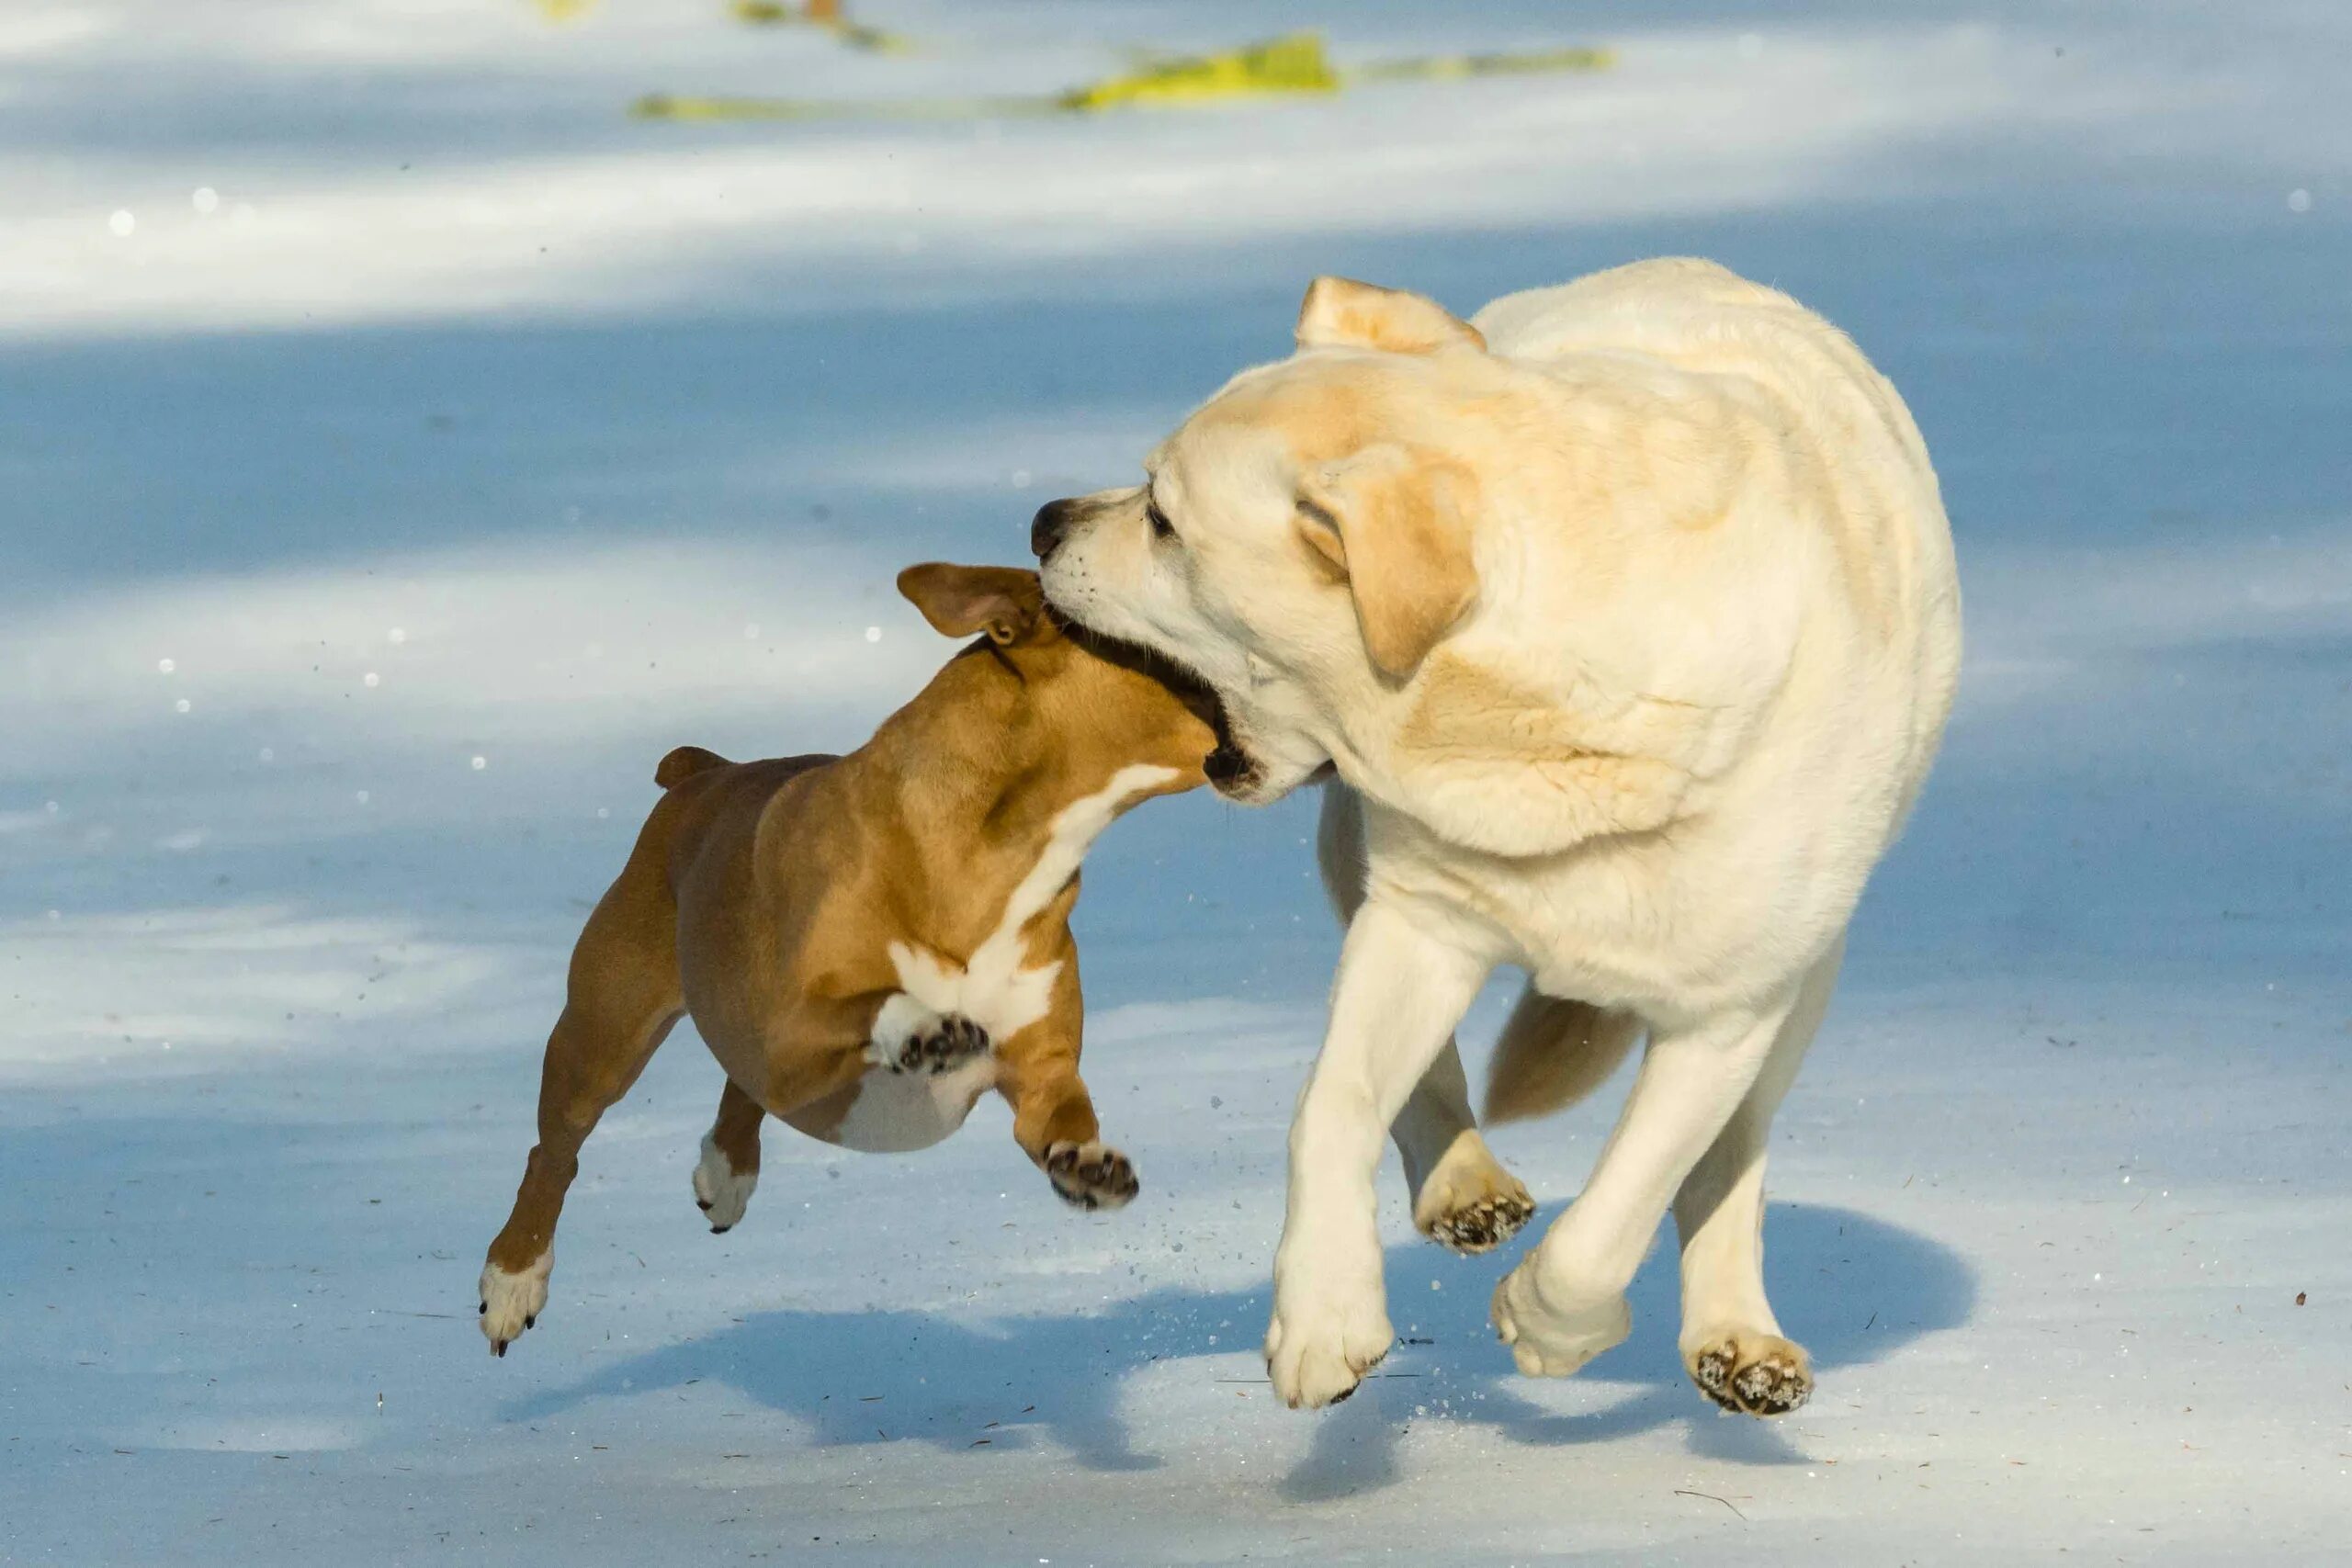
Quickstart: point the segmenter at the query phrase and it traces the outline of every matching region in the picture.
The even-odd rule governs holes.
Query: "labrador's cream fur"
[[[1209,771],[1228,795],[1268,801],[1334,764],[1325,852],[1357,886],[1323,1050],[1293,1124],[1290,1197],[1266,1351],[1277,1392],[1295,1405],[1341,1399],[1390,1345],[1370,1185],[1385,1128],[1443,1114],[1450,1098],[1416,1085],[1461,1081],[1449,1033],[1493,966],[1523,965],[1532,991],[1499,1056],[1494,1102],[1527,1112],[1589,1087],[1642,1029],[1649,1043],[1633,1093],[1584,1192],[1495,1294],[1493,1318],[1523,1372],[1566,1374],[1626,1335],[1625,1286],[1669,1206],[1681,1234],[1686,1370],[1719,1404],[1761,1415],[1793,1409],[1811,1389],[1805,1352],[1781,1337],[1761,1283],[1762,1168],[1770,1122],[1826,1009],[1855,901],[1925,780],[1954,694],[1961,612],[1950,534],[1925,446],[1901,399],[1842,333],[1785,296],[1702,261],[1661,259],[1497,300],[1465,323],[1422,298],[1326,277],[1307,293],[1295,356],[1239,375],[1147,458],[1148,485],[1069,502],[1040,536],[1047,596],[1076,620],[1167,652],[1206,676],[1225,701],[1227,742]]]

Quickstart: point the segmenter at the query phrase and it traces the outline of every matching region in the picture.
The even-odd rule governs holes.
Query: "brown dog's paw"
[[[962,1014],[941,1015],[925,1027],[909,1032],[886,1060],[892,1072],[935,1075],[948,1073],[992,1049],[991,1038],[982,1026]]]
[[[1724,1410],[1761,1417],[1787,1415],[1802,1406],[1810,1398],[1814,1386],[1809,1357],[1802,1348],[1775,1335],[1718,1335],[1685,1356],[1687,1371],[1702,1393]]]
[[[494,1263],[486,1264],[479,1281],[478,1322],[493,1355],[503,1359],[510,1344],[536,1324],[537,1317],[547,1306],[552,1255],[545,1251],[520,1271],[510,1271]]]
[[[1099,1142],[1078,1143],[1063,1141],[1049,1145],[1043,1166],[1057,1193],[1073,1206],[1087,1210],[1122,1208],[1139,1192],[1139,1181],[1128,1158],[1117,1150]]]

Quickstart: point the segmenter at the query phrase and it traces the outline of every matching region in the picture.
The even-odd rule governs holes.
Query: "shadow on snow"
[[[985,1434],[989,1452],[1050,1441],[1092,1470],[1150,1470],[1160,1457],[1138,1446],[1125,1414],[1129,1377],[1154,1364],[1199,1360],[1198,1380],[1255,1387],[1262,1382],[1253,1351],[1267,1318],[1268,1288],[1223,1292],[1166,1287],[1095,1312],[971,1320],[931,1312],[780,1310],[757,1314],[725,1330],[627,1359],[579,1382],[510,1402],[508,1419],[536,1420],[598,1397],[635,1396],[706,1381],[731,1388],[802,1425],[820,1447],[916,1439],[967,1453]],[[1752,1464],[1803,1461],[1777,1426],[1720,1416],[1686,1382],[1675,1347],[1678,1280],[1672,1248],[1657,1248],[1633,1288],[1634,1336],[1595,1365],[1600,1377],[1632,1391],[1599,1410],[1566,1415],[1531,1400],[1485,1318],[1497,1265],[1451,1259],[1424,1246],[1390,1248],[1391,1312],[1401,1340],[1365,1397],[1317,1416],[1314,1447],[1282,1483],[1283,1495],[1298,1501],[1377,1490],[1396,1481],[1400,1393],[1412,1416],[1492,1427],[1514,1441],[1552,1447],[1600,1442],[1687,1421],[1693,1450]],[[1785,1327],[1811,1350],[1830,1398],[1853,1382],[1840,1373],[1881,1360],[1915,1338],[1966,1323],[1975,1296],[1973,1272],[1959,1256],[1934,1241],[1848,1209],[1776,1203],[1768,1225],[1774,1300]]]

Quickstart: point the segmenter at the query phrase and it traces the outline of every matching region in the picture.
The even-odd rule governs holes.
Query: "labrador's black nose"
[[[1048,502],[1038,510],[1033,520],[1030,537],[1033,553],[1042,561],[1063,541],[1069,527],[1078,514],[1081,503],[1077,500],[1064,499]]]

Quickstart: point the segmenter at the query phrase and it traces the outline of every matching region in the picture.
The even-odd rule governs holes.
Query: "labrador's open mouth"
[[[1234,736],[1225,704],[1214,686],[1195,672],[1154,649],[1112,637],[1078,623],[1058,611],[1051,611],[1066,634],[1096,656],[1145,674],[1168,688],[1212,729],[1217,744],[1204,761],[1204,771],[1211,785],[1222,795],[1244,799],[1263,777],[1262,766]]]

